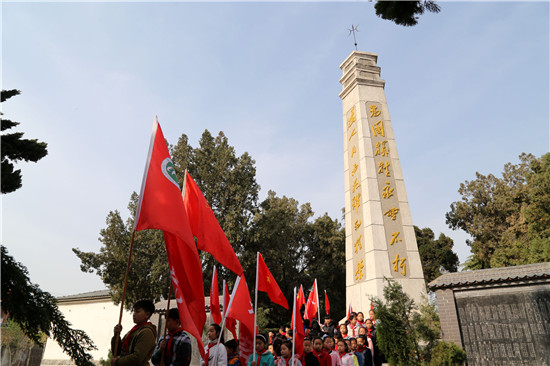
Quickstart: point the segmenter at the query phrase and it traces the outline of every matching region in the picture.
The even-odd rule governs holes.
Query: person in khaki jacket
[[[155,310],[153,302],[149,300],[140,300],[133,305],[133,320],[136,325],[120,340],[120,333],[123,327],[118,323],[114,328],[114,335],[111,341],[111,345],[114,357],[111,361],[111,366],[144,366],[148,365],[156,344],[156,338],[157,334],[155,325],[148,321]],[[118,347],[116,356],[114,351],[117,338],[118,338]]]

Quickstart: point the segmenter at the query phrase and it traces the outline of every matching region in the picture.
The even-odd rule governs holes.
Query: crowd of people
[[[323,323],[304,321],[303,351],[299,354],[293,350],[293,339],[294,333],[289,326],[280,328],[277,333],[270,332],[266,335],[260,333],[255,336],[255,354],[250,355],[246,366],[379,366],[386,360],[377,345],[376,332],[376,319],[374,310],[369,310],[369,317],[365,318],[362,312],[350,313],[347,319],[339,325],[327,315]],[[121,339],[119,335],[121,330],[120,325],[115,326],[112,347],[114,356],[111,361],[111,365],[116,366],[136,365],[141,366],[148,365],[149,359],[155,365],[189,366],[191,359],[191,340],[181,327],[177,309],[170,309],[167,314],[166,326],[168,334],[157,341],[156,327],[148,321],[155,310],[154,303],[145,299],[134,304],[133,320],[136,325]],[[220,334],[222,330],[218,324],[210,324],[207,334],[208,342],[205,348],[205,357],[200,366],[241,366],[238,342],[234,339],[224,342]]]

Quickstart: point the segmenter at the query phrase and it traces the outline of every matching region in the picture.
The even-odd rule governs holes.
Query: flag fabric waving
[[[221,312],[220,313],[219,295],[217,275],[216,267],[214,265],[213,269],[213,273],[210,292],[210,311],[212,318],[213,322],[221,326],[222,319]]]
[[[227,313],[228,307],[230,300],[230,295],[229,290],[227,284],[227,283],[224,279],[223,284],[223,289],[224,287],[223,294],[224,302],[223,307],[224,311],[223,312],[225,320],[225,326],[232,334],[234,339],[237,340],[238,338],[236,332],[236,319],[227,317]]]
[[[192,233],[197,239],[197,245],[198,249],[208,252],[221,264],[239,276],[243,273],[242,267],[232,247],[223,231],[206,199],[188,172],[186,172],[184,199],[185,208],[190,222]]]
[[[353,311],[351,303],[350,302],[348,309],[347,318],[348,320],[350,316]]]
[[[158,229],[163,231],[164,235],[169,265],[182,327],[197,339],[202,356],[205,350],[202,346],[201,335],[206,318],[204,307],[204,292],[202,284],[202,267],[198,255],[181,195],[180,188],[172,161],[158,120],[155,116],[152,133],[134,224],[134,231],[149,229]]]
[[[166,246],[169,265],[180,321],[182,328],[196,338],[201,355],[204,356],[204,347],[202,341],[202,332],[206,319],[204,295],[204,291],[202,281],[202,266],[195,246],[191,247],[182,242],[180,238],[170,233],[165,231],[164,235]]]
[[[293,336],[294,348],[296,354],[303,354],[303,345],[305,336],[305,332],[303,324],[303,320],[298,307],[297,306],[297,297],[294,300],[293,312],[291,322],[291,327],[294,332]]]
[[[240,323],[239,346],[241,365],[245,365],[248,361],[249,356],[252,354],[255,338],[253,334],[254,328],[254,312],[247,285],[243,274],[237,278],[234,286],[232,295],[228,307],[226,317],[238,320]]]
[[[312,290],[309,295],[308,298],[306,305],[305,314],[305,318],[310,320],[310,321],[314,319],[316,316],[318,312],[318,300],[317,285],[315,280]]]
[[[258,291],[262,291],[267,293],[271,301],[284,307],[284,308],[288,309],[288,302],[274,278],[266,265],[261,253],[258,253]]]
[[[325,311],[326,315],[330,315],[330,305],[328,296],[326,292],[326,290],[324,291],[325,293]]]
[[[296,300],[298,312],[299,311],[300,311],[302,306],[306,303],[305,296],[303,291],[303,287],[301,284],[300,286]]]

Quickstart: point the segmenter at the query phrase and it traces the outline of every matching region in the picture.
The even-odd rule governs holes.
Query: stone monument
[[[405,292],[418,304],[426,293],[423,273],[394,136],[384,90],[385,81],[380,78],[380,69],[377,65],[377,54],[355,51],[339,66],[344,71],[340,81],[344,89],[339,95],[343,102],[345,182],[346,271],[346,301],[356,311],[367,312],[370,308],[370,295],[382,298],[384,285],[383,277],[391,278],[401,284]]]
[[[535,366],[550,365],[550,262],[544,263],[443,274],[428,285],[436,294],[441,324],[443,340],[453,342],[463,347],[466,351],[468,365],[501,365],[505,366],[520,365],[531,365]]]

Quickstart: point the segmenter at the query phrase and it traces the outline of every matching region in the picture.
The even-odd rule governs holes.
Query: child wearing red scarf
[[[332,366],[332,360],[330,356],[327,351],[323,348],[323,343],[321,338],[319,337],[314,337],[313,340],[313,354],[318,358],[320,366]]]
[[[115,356],[111,361],[111,366],[147,366],[155,348],[156,338],[156,327],[148,321],[155,310],[153,302],[149,300],[140,300],[133,305],[133,320],[136,325],[120,340],[120,333],[123,327],[118,323],[114,328],[114,335],[111,341],[112,351]],[[118,348],[115,355],[115,348]]]
[[[181,327],[179,316],[178,308],[173,308],[168,311],[166,322],[166,328],[168,331],[168,335],[159,339],[151,360],[155,366],[161,365],[161,360],[164,355],[164,366],[189,366],[191,359],[191,343],[190,339]]]
[[[259,333],[256,337],[256,354],[250,355],[247,366],[275,366],[274,360],[272,354],[268,351],[266,347],[267,341],[265,336]]]
[[[304,366],[320,366],[319,360],[315,355],[313,352],[313,345],[311,339],[307,338],[305,340],[304,338],[303,349],[303,353],[301,357],[300,358],[301,364]]]

